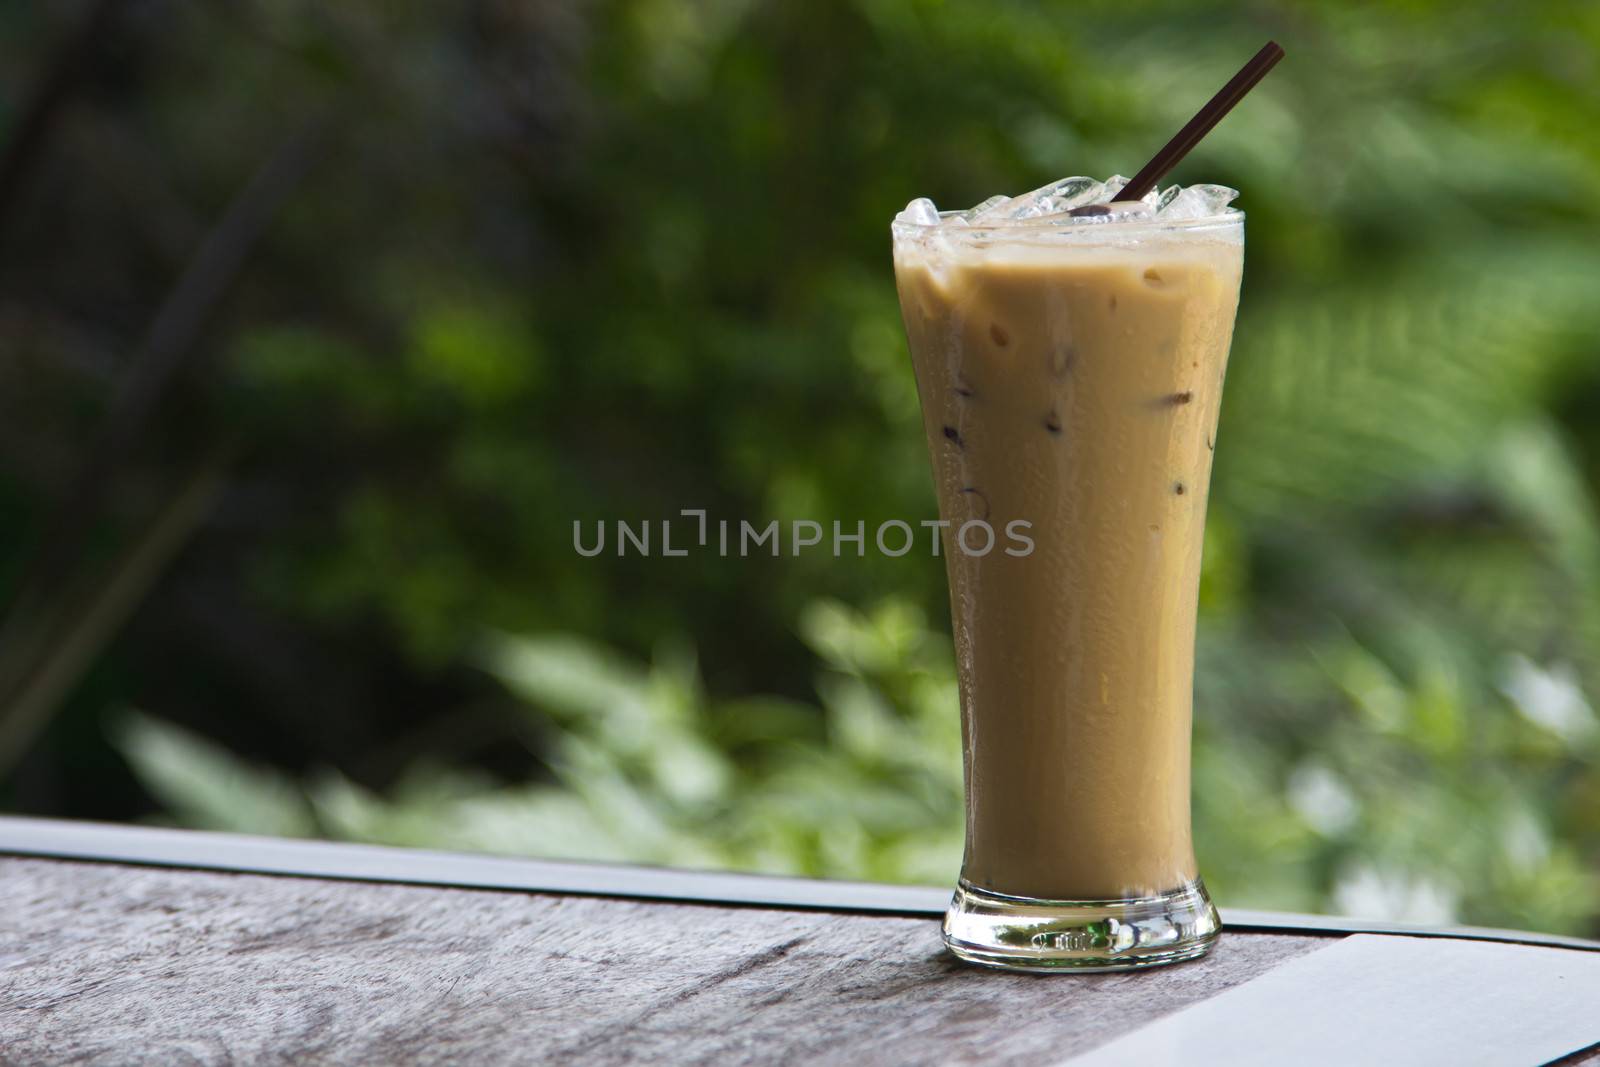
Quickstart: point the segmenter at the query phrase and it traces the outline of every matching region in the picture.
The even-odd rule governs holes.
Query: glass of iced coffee
[[[963,726],[967,821],[964,869],[943,929],[949,949],[970,962],[1024,969],[1124,969],[1192,959],[1209,949],[1221,926],[1197,872],[1190,831],[1190,749],[1193,659],[1202,538],[1219,407],[1241,278],[1244,214],[1227,206],[1236,193],[1213,185],[1153,190],[1141,200],[1112,202],[1125,181],[1073,178],[1015,198],[995,198],[968,212],[939,212],[926,200],[915,201],[893,222],[894,265],[943,521]]]

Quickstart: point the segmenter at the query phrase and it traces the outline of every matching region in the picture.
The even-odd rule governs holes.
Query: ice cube
[[[1104,218],[1108,221],[1117,222],[1132,221],[1149,218],[1155,215],[1156,209],[1148,197],[1138,201],[1116,201],[1107,205],[1110,211]]]
[[[961,216],[970,221],[994,217],[989,214],[1000,206],[1012,200],[1009,196],[1002,194],[997,194],[986,199],[966,212]]]
[[[1181,221],[1213,217],[1223,213],[1231,201],[1239,195],[1237,190],[1217,185],[1203,184],[1167,190],[1170,196],[1163,197],[1159,218],[1164,221]]]
[[[1094,179],[1080,176],[1061,179],[1034,190],[1009,198],[990,198],[969,213],[969,218],[976,222],[1021,221],[1064,213],[1075,207],[1092,202],[1100,195],[1101,183]]]
[[[1101,194],[1103,187],[1101,182],[1091,178],[1079,176],[1062,179],[1035,192],[1036,200],[1042,209],[1041,214],[1058,214],[1095,201]]]
[[[1103,204],[1085,205],[1077,209],[1077,213],[1068,213],[1058,221],[1075,224],[1101,224],[1134,221],[1152,218],[1155,212],[1150,204],[1143,201],[1118,201]]]
[[[1081,201],[1079,205],[1106,205],[1112,207],[1112,216],[1108,217],[1097,212],[1090,220],[1096,222],[1136,220],[1159,211],[1161,193],[1153,187],[1139,201],[1118,201],[1114,199],[1126,188],[1129,179],[1120,175],[1114,175],[1103,183],[1095,183],[1098,187],[1094,195]],[[1135,207],[1141,207],[1146,210],[1136,210]]]
[[[940,221],[938,210],[932,201],[927,198],[919,198],[910,202],[897,218],[898,221],[920,226],[937,226]]]

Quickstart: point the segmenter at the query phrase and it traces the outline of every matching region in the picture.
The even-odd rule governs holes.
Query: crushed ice
[[[1103,182],[1083,176],[1060,179],[1035,190],[1013,197],[993,196],[967,211],[952,213],[942,219],[933,202],[925,197],[912,201],[896,220],[922,226],[1001,226],[1021,224],[1072,225],[1096,225],[1132,221],[1184,221],[1215,217],[1230,213],[1228,206],[1239,192],[1223,186],[1206,184],[1183,187],[1175,185],[1151,190],[1139,201],[1111,202],[1129,180],[1117,174]]]

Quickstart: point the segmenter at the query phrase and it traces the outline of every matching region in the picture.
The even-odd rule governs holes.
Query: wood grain
[[[1130,1026],[1232,987],[1330,940],[1306,935],[1229,934],[1205,960],[1144,973],[1040,977],[984,971],[957,964],[943,952],[932,920],[355,883],[0,857],[0,1062],[114,1064],[499,1062],[508,1063],[1045,1063],[1094,1046]]]

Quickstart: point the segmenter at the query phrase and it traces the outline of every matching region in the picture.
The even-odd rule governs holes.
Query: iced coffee
[[[1196,607],[1204,521],[1222,387],[1240,285],[1243,215],[1227,206],[1235,193],[1212,185],[1155,191],[1143,200],[1110,204],[1122,180],[1068,179],[1022,197],[990,201],[969,212],[938,214],[927,201],[913,202],[893,226],[895,273],[921,401],[944,532],[960,691],[966,780],[967,845],[960,887],[946,924],[946,941],[965,958],[1007,966],[1124,967],[1186,958],[1204,952],[1219,927],[1197,873],[1190,833],[1190,734]],[[973,532],[974,526],[1026,532],[1031,551]]]

